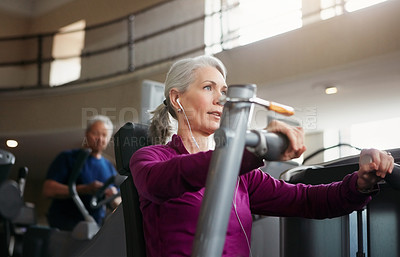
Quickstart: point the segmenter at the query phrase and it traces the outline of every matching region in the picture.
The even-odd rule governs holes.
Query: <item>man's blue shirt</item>
[[[65,199],[53,199],[48,212],[48,219],[50,227],[56,227],[62,230],[72,230],[78,222],[84,220],[82,215],[71,198],[67,198]],[[103,157],[98,159],[90,155],[85,162],[82,168],[81,173],[76,181],[76,185],[83,184],[90,184],[96,180],[104,183],[112,176],[117,174],[115,169],[111,162]],[[50,166],[47,174],[46,179],[51,179],[63,184],[67,185],[72,170],[75,164],[78,155],[81,149],[75,149],[62,152],[55,159]],[[90,201],[93,195],[80,195],[82,201],[90,213],[100,226],[105,214],[104,208],[92,209],[90,206]]]

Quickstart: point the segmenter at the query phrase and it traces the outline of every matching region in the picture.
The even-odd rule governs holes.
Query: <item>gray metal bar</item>
[[[216,145],[211,161],[206,184],[206,188],[199,217],[193,248],[192,256],[199,257],[220,257],[223,250],[228,222],[230,214],[234,190],[245,145],[245,136],[246,132],[252,105],[251,103],[233,103],[227,102],[224,107],[220,128],[216,131],[214,136]],[[228,88],[228,97],[245,97],[250,98],[254,96],[256,91],[256,87],[253,83],[248,85],[233,85]]]
[[[88,149],[82,149],[78,154],[76,161],[73,167],[68,181],[68,187],[70,195],[83,217],[84,217],[85,221],[94,222],[96,221],[93,218],[89,213],[78,194],[76,187],[76,181],[78,178],[81,172],[81,170],[86,160],[89,156],[92,150]]]
[[[247,131],[246,134],[246,146],[255,147],[259,144],[259,138],[257,134],[251,131]]]
[[[259,130],[257,134],[253,131],[247,131],[246,136],[246,146],[252,147],[256,147],[263,143],[266,144],[261,146],[266,149],[266,155],[261,156],[264,160],[269,161],[277,161],[287,148],[289,143],[287,138],[284,134],[276,133],[269,132],[265,130]],[[265,137],[265,140],[261,140],[259,136]]]

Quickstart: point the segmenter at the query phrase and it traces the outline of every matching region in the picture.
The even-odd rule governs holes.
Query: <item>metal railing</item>
[[[80,55],[66,56],[57,58],[50,56],[46,56],[45,51],[50,49],[44,49],[48,42],[51,42],[55,35],[74,33],[81,30],[75,30],[63,32],[56,32],[37,34],[25,36],[0,38],[0,43],[5,43],[11,45],[15,41],[28,42],[30,39],[36,42],[36,58],[30,58],[14,61],[6,61],[0,62],[0,69],[6,67],[21,67],[30,65],[34,65],[36,68],[36,84],[24,85],[9,87],[4,87],[4,84],[0,89],[2,91],[6,91],[23,89],[41,88],[49,87],[49,85],[43,82],[44,74],[43,66],[57,60],[62,60],[74,58],[79,58],[83,59],[117,50],[123,48],[128,48],[127,64],[126,70],[122,70],[113,74],[101,75],[90,78],[84,81],[78,80],[68,83],[71,84],[80,83],[112,76],[119,75],[119,74],[133,71],[133,66],[132,59],[134,42],[132,33],[129,32],[132,30],[134,15],[128,15],[130,16],[120,18],[112,21],[84,28],[85,33],[114,24],[121,22],[126,22],[127,26],[127,37],[125,42],[120,43],[91,51],[82,51]]]
[[[76,58],[81,58],[82,68],[93,67],[105,60],[112,67],[111,60],[118,69],[106,67],[95,72],[85,69],[79,79],[60,85],[63,86],[74,85],[113,77],[128,73],[180,58],[192,54],[217,46],[222,51],[235,47],[240,36],[236,34],[236,31],[229,28],[224,28],[224,15],[240,6],[238,1],[221,6],[220,10],[212,13],[200,15],[164,28],[159,29],[147,34],[138,36],[134,35],[135,17],[146,12],[176,0],[169,0],[120,18],[92,26],[88,26],[83,29],[64,32],[55,32],[13,37],[0,37],[0,75],[3,79],[0,83],[0,92],[28,89],[37,89],[50,88],[50,83],[46,81],[50,74],[50,64],[55,61]],[[218,15],[220,30],[220,38],[206,44],[203,39],[202,43],[184,48],[176,52],[139,62],[135,62],[135,48],[140,44],[146,44],[150,41],[172,32],[192,25]],[[125,24],[126,29],[118,28],[119,33],[124,33],[124,39],[105,46],[100,42],[101,47],[85,45],[84,50],[78,55],[55,57],[50,53],[52,47],[51,43],[55,36],[59,35],[84,31],[86,36],[93,31],[94,38],[98,37],[99,30],[103,30],[100,40],[107,40],[107,29],[117,24]],[[29,50],[27,58],[20,58],[16,60],[6,60],[11,56],[22,56],[17,50],[14,54],[5,54],[1,51],[8,51],[8,47],[18,50],[18,46],[25,51]],[[15,75],[17,69],[22,70],[28,82],[13,85],[9,85],[8,77],[19,79],[21,76]],[[310,13],[303,13],[302,20],[321,15],[322,8]],[[344,2],[327,8],[332,8],[338,5],[344,10]],[[104,56],[113,52],[113,56],[104,58]],[[184,34],[183,37],[189,37],[193,35]],[[125,51],[118,54],[117,51]],[[92,59],[97,57],[96,62]],[[108,29],[113,33],[116,31]],[[13,72],[8,71],[14,68]],[[99,57],[103,55],[103,60]]]
[[[166,1],[146,9],[114,20],[92,26],[88,26],[81,30],[74,30],[62,32],[54,32],[37,34],[22,36],[6,37],[0,38],[0,44],[5,44],[5,48],[18,42],[24,45],[19,49],[25,49],[24,43],[28,45],[36,45],[36,49],[30,49],[30,58],[21,58],[18,60],[7,60],[3,61],[0,53],[0,71],[5,68],[5,72],[11,68],[19,68],[26,71],[27,66],[35,66],[36,83],[35,79],[31,79],[29,83],[13,85],[5,85],[0,83],[0,92],[9,91],[14,91],[28,89],[39,89],[51,87],[44,77],[49,77],[49,66],[53,61],[80,58],[82,63],[91,58],[117,51],[123,49],[127,53],[125,62],[119,59],[118,63],[125,63],[124,67],[109,73],[102,72],[85,78],[84,76],[76,80],[60,85],[64,86],[72,85],[104,79],[130,73],[136,70],[142,69],[179,58],[186,55],[200,51],[204,51],[205,45],[198,46],[164,58],[135,65],[134,58],[135,45],[141,42],[189,25],[201,21],[205,19],[205,15],[193,18],[189,20],[172,26],[168,28],[164,28],[140,37],[134,38],[134,28],[135,16],[139,14],[173,1]],[[60,57],[54,57],[48,53],[52,50],[47,48],[56,35],[75,33],[80,31],[84,31],[86,36],[91,31],[104,29],[119,23],[126,23],[125,39],[124,41],[101,47],[91,50],[84,50],[78,55],[72,55]]]

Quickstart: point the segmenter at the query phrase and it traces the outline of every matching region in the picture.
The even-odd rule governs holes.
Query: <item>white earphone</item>
[[[200,150],[200,148],[197,142],[192,133],[192,132],[189,120],[188,119],[184,109],[182,105],[179,100],[179,98],[176,99],[176,100],[178,104],[182,110],[187,122],[190,132],[192,138],[194,143],[199,150]]]
[[[179,98],[176,99],[178,100],[176,100],[181,109],[184,111],[184,109],[179,100]]]

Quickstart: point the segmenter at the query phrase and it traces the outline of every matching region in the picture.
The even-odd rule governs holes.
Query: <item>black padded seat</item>
[[[127,249],[126,250],[128,257],[146,257],[146,249],[143,231],[143,225],[142,214],[140,210],[139,196],[133,181],[129,166],[130,159],[133,153],[142,147],[150,145],[150,141],[148,138],[148,125],[128,122],[124,126],[120,128],[114,136],[114,147],[117,170],[121,175],[128,176],[120,186],[125,224],[126,244]]]

